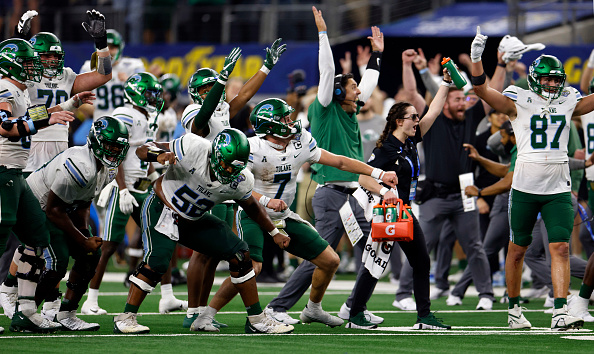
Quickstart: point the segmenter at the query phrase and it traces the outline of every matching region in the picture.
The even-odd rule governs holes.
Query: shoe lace
[[[435,314],[438,312],[436,311],[434,312],[430,312],[428,316],[426,317],[430,323],[431,322],[443,323],[443,319],[441,318],[436,317]]]

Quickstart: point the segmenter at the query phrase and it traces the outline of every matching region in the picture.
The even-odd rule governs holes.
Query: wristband
[[[441,86],[452,87],[453,85],[453,81],[446,81],[444,78],[440,84]]]
[[[385,187],[382,187],[379,193],[382,197],[389,191],[389,189]]]
[[[29,129],[29,134],[32,135],[36,134],[37,132],[37,130],[34,124],[34,121],[30,119],[27,119],[26,121],[28,125]]]
[[[259,200],[259,202],[262,206],[267,207],[267,206],[270,201],[272,199],[264,195],[262,195]]]
[[[152,162],[158,162],[157,158],[158,158],[159,155],[166,152],[165,150],[153,146],[149,146],[148,150],[147,151],[147,160],[145,161]]]
[[[42,119],[33,121],[33,124],[36,131],[37,131],[42,128],[47,127],[50,125],[49,122],[49,118],[45,118],[47,119]]]
[[[267,68],[264,64],[260,69],[260,71],[261,71],[267,75],[269,74],[270,70],[271,69]]]
[[[322,34],[327,34],[327,31],[320,31],[317,33]]]
[[[373,51],[368,62],[367,69],[371,69],[375,70],[380,71],[382,53],[378,51]]]
[[[103,52],[101,53],[105,52],[109,52],[109,47],[105,46],[107,47],[105,47],[101,49],[96,49],[97,52]]]
[[[426,67],[424,68],[420,70],[419,69],[419,74],[424,74],[428,71],[428,67]]]
[[[497,66],[505,68],[506,66],[506,64],[504,63],[497,63]]]
[[[62,109],[64,111],[74,111],[77,107],[75,106],[75,102],[81,100],[78,98],[78,94],[76,94],[76,95],[67,100],[59,105]]]
[[[478,189],[478,193],[477,197],[479,198],[482,198],[482,188],[480,188]]]
[[[275,227],[274,229],[268,232],[270,236],[274,237],[276,235],[280,233],[280,230],[279,232],[278,228]]]
[[[486,80],[486,74],[483,72],[481,75],[477,76],[471,76],[471,82],[473,86],[479,86],[485,84]]]
[[[159,178],[160,174],[158,172],[154,171],[154,172],[148,175],[147,178],[152,182],[153,182],[157,179]]]
[[[384,174],[384,171],[378,168],[373,168],[372,172],[371,172],[370,176],[377,179],[381,179]]]

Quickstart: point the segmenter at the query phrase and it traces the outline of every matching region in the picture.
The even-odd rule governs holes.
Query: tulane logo
[[[7,44],[3,47],[0,50],[0,52],[6,53],[7,52],[16,52],[18,51],[18,47],[16,44],[10,43],[8,44]]]
[[[231,136],[227,133],[223,133],[221,137],[222,142],[221,140],[223,146],[228,146],[231,142]]]
[[[32,37],[29,41],[32,45],[35,45],[37,39],[36,37]]]
[[[262,116],[272,117],[272,112],[274,109],[274,107],[270,104],[265,104],[261,106],[257,113],[257,115]]]

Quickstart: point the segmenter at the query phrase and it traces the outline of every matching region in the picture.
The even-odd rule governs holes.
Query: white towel
[[[387,267],[392,249],[393,249],[394,241],[380,242],[372,242],[371,233],[368,237],[362,256],[362,261],[373,277],[379,279]]]

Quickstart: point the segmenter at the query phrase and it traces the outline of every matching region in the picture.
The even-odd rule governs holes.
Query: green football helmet
[[[40,82],[43,74],[43,66],[40,59],[30,42],[21,39],[13,38],[0,42],[0,74],[13,79],[23,84],[27,81]]]
[[[35,51],[39,56],[44,68],[44,75],[48,77],[55,77],[60,75],[63,73],[64,63],[64,52],[60,41],[54,34],[47,32],[39,32],[29,40]],[[42,58],[44,54],[54,54],[58,59],[52,60]]]
[[[210,166],[218,181],[224,184],[229,184],[238,178],[241,172],[247,165],[250,153],[250,145],[244,133],[237,129],[229,128],[220,132],[214,139],[212,143],[210,162]],[[221,166],[224,162],[225,166]],[[231,171],[228,170],[230,166]]]
[[[199,93],[199,90],[202,86],[214,84],[217,80],[218,74],[215,70],[208,68],[201,68],[196,71],[192,76],[189,81],[188,86],[188,91],[194,103],[202,105],[204,102],[204,100]],[[220,103],[225,102],[225,90],[220,99]]]
[[[124,87],[124,95],[129,102],[134,105],[145,109],[151,113],[156,111],[161,112],[164,104],[163,95],[163,89],[157,78],[153,74],[146,72],[131,75],[127,80]]]
[[[93,154],[104,166],[111,167],[118,167],[124,159],[129,148],[129,135],[128,130],[124,124],[119,119],[108,116],[103,116],[94,122],[89,132],[87,139],[87,144]]]
[[[159,79],[159,81],[162,86],[164,91],[169,93],[171,97],[171,101],[175,100],[179,92],[180,92],[181,82],[178,76],[172,73],[162,75]]]
[[[283,118],[291,115],[295,110],[283,100],[276,98],[270,98],[262,101],[255,106],[250,115],[250,121],[256,133],[260,136],[269,134],[281,138],[287,138],[302,131],[300,120],[289,124],[282,122]]]
[[[107,35],[107,40],[108,46],[111,45],[118,47],[118,50],[116,54],[112,56],[111,61],[112,59],[112,65],[118,60],[121,58],[125,45],[125,43],[120,33],[113,29],[107,29],[106,33]]]
[[[560,96],[565,84],[566,76],[564,69],[563,63],[553,56],[549,55],[542,55],[533,61],[529,68],[528,83],[529,89],[544,98],[551,99],[555,99]],[[559,86],[554,86],[542,85],[539,80],[543,77],[558,77],[561,81]]]

